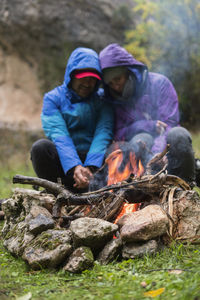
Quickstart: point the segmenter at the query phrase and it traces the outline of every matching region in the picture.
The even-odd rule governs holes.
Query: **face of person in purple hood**
[[[117,94],[122,95],[124,88],[126,82],[128,78],[128,76],[125,72],[124,74],[119,75],[110,80],[110,82],[108,84],[109,88],[117,93]]]
[[[134,57],[118,44],[114,43],[109,45],[102,50],[99,55],[99,58],[105,84],[108,86],[112,96],[115,100],[119,96],[123,98],[123,100],[130,98],[131,93],[136,91],[134,86],[140,86],[145,80],[145,76],[143,76],[144,73],[147,74],[147,67],[142,63],[136,60]]]
[[[103,71],[104,82],[109,86],[111,92],[115,91],[114,92],[118,95],[121,96],[123,93],[125,85],[128,79],[129,75],[128,69],[125,67],[114,67],[110,68],[105,68]]]

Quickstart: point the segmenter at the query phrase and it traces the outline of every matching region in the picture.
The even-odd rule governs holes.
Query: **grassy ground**
[[[185,300],[200,300],[200,245],[184,244],[175,243],[161,252],[153,256],[148,256],[138,259],[112,263],[106,266],[101,266],[96,263],[93,269],[83,272],[83,274],[75,275],[54,270],[31,271],[22,259],[15,258],[6,251],[0,237],[0,299],[19,299],[23,300],[34,299],[48,299],[57,300],[68,299],[73,300],[82,299],[105,299],[109,300],[142,299],[149,299],[153,298],[167,300],[176,299]],[[28,158],[24,158],[23,164],[10,162],[7,166],[2,165],[0,176],[0,198],[10,197],[11,193],[11,189],[15,187],[12,183],[12,178],[15,174],[19,174],[33,176],[34,173]],[[200,157],[200,134],[193,134],[193,143],[196,157]],[[4,226],[1,220],[0,227]]]
[[[17,185],[12,183],[13,176],[17,174],[19,174],[29,176],[36,176],[34,172],[30,161],[28,157],[25,157],[23,161],[19,160],[9,161],[9,163],[5,165],[4,163],[0,163],[0,171],[1,169],[0,176],[0,199],[7,198],[11,196],[12,194],[12,189],[18,186],[21,187],[27,188],[27,186],[23,185]]]
[[[196,157],[200,158],[200,134],[199,132],[196,132],[192,133],[193,142],[193,146],[195,153],[195,157]]]
[[[62,271],[51,271],[47,270],[37,271],[31,271],[21,259],[16,259],[4,250],[1,242],[0,245],[0,299],[18,299],[18,297],[26,295],[26,299],[62,299],[68,299],[73,300],[82,299],[106,299],[110,300],[133,299],[152,299],[152,291],[159,294],[155,299],[160,299],[169,300],[173,299],[188,300],[200,300],[200,247],[196,245],[189,245],[175,244],[154,256],[145,256],[145,258],[112,263],[106,266],[101,266],[96,263],[93,269],[84,272],[80,275],[69,274]]]

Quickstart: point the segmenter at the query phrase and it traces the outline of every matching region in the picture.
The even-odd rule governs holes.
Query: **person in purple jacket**
[[[176,92],[172,84],[168,78],[161,74],[149,72],[147,66],[135,59],[134,57],[118,44],[110,44],[101,51],[99,57],[105,85],[104,90],[106,99],[113,104],[115,115],[115,126],[114,137],[115,141],[127,141],[136,154],[141,159],[144,166],[154,155],[163,151],[167,144],[170,144],[170,149],[167,156],[168,162],[168,173],[179,176],[191,184],[195,179],[195,162],[194,153],[192,147],[192,141],[190,133],[184,128],[179,125],[179,115],[178,100]]]

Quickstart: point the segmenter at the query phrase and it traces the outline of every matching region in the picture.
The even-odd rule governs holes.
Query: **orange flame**
[[[123,160],[123,154],[122,150],[118,149],[114,151],[107,157],[106,162],[108,165],[108,180],[107,184],[110,185],[115,184],[124,180],[128,179],[131,174],[133,174],[137,177],[139,177],[144,173],[144,169],[140,160],[138,162],[137,160],[134,152],[130,152],[129,155],[129,160],[125,166],[124,170],[121,172],[119,169]],[[137,211],[140,205],[139,203],[133,204],[124,203],[121,211],[117,217],[114,223],[116,223],[123,214]]]
[[[126,165],[123,171],[121,172],[119,171],[119,167],[120,167],[123,160],[123,154],[122,150],[118,149],[114,151],[107,157],[106,162],[108,165],[108,180],[107,184],[109,185],[117,183],[127,179],[132,174],[133,174],[138,177],[142,175],[144,173],[144,169],[140,160],[139,159],[138,163],[134,152],[130,152],[129,155],[129,160]]]
[[[120,212],[116,218],[114,222],[115,223],[117,223],[120,218],[126,213],[129,213],[137,211],[139,209],[140,203],[135,203],[131,204],[127,203],[123,203],[123,206]]]

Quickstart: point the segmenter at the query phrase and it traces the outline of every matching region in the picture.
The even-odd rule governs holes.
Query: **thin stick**
[[[159,153],[148,162],[147,167],[147,168],[153,164],[154,164],[158,161],[160,160],[168,153],[170,146],[171,145],[167,144],[164,150],[160,153]]]

